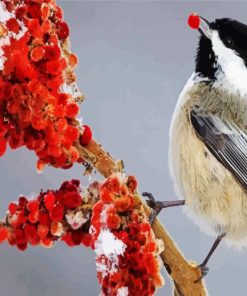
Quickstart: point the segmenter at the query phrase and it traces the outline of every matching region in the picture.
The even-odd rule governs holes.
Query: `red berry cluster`
[[[6,217],[6,222],[0,225],[0,243],[6,240],[12,245],[16,245],[21,250],[25,250],[28,244],[35,245],[41,245],[45,247],[52,247],[55,241],[61,239],[71,246],[82,244],[89,246],[91,239],[89,232],[89,225],[88,221],[91,214],[92,204],[93,201],[87,190],[83,193],[78,180],[73,180],[69,181],[65,181],[61,186],[59,190],[50,190],[46,192],[41,192],[35,200],[28,200],[25,196],[21,196],[16,204],[13,202],[9,204],[9,211]],[[85,203],[84,199],[88,201]]]
[[[95,250],[97,255],[96,259],[97,273],[99,281],[102,286],[102,291],[103,295],[110,295],[114,296],[121,295],[120,291],[127,292],[123,295],[131,295],[136,296],[143,295],[147,296],[154,295],[156,288],[163,285],[163,279],[160,273],[160,265],[158,259],[159,248],[158,243],[155,239],[150,226],[145,216],[140,200],[136,194],[137,183],[135,178],[131,176],[127,178],[118,175],[114,175],[106,180],[100,188],[100,200],[93,206],[93,214],[91,220],[92,246]],[[111,255],[107,247],[107,243],[112,245],[113,250]],[[118,245],[122,246],[122,252],[113,248]],[[103,240],[105,233],[107,234],[108,242]],[[111,232],[112,237],[106,233]],[[113,241],[109,241],[110,237]]]
[[[41,169],[46,164],[50,164],[56,167],[68,168],[75,162],[81,162],[79,153],[75,146],[75,142],[81,138],[81,145],[87,145],[92,137],[90,128],[79,127],[76,117],[79,112],[79,107],[77,103],[82,97],[77,87],[74,69],[77,64],[77,57],[70,51],[68,38],[69,34],[68,25],[64,22],[62,9],[56,5],[55,0],[3,0],[0,4],[0,10],[4,17],[0,25],[0,43],[1,47],[0,54],[0,157],[4,154],[8,145],[13,149],[25,146],[29,149],[34,151],[39,158],[37,168]]]

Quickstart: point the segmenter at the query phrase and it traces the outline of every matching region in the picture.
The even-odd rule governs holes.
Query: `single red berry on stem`
[[[195,13],[191,14],[188,18],[188,25],[193,29],[198,29],[200,25],[200,17]]]
[[[83,147],[84,146],[88,145],[92,138],[92,132],[90,127],[86,125],[83,125],[83,129],[84,129],[83,133],[80,137],[80,143]]]

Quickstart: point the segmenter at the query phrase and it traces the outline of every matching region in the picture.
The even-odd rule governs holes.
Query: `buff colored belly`
[[[171,174],[174,182],[175,190],[180,198],[185,198],[188,208],[192,210],[193,215],[189,216],[206,231],[208,227],[218,234],[225,232],[227,234],[226,238],[232,243],[242,240],[243,245],[247,243],[247,194],[228,171],[220,164],[197,137],[194,132],[193,128],[190,124],[186,111],[180,111],[175,118],[171,129],[170,148],[169,154]],[[203,227],[203,221],[206,222],[207,227]],[[202,221],[198,217],[203,217]]]

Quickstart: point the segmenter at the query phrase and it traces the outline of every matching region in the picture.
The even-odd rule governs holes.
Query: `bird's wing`
[[[192,124],[199,138],[204,142],[207,147],[220,163],[224,165],[234,176],[241,185],[247,190],[247,134],[237,126],[223,120],[217,116],[212,114],[206,114],[204,110],[196,106],[191,112],[190,116]]]

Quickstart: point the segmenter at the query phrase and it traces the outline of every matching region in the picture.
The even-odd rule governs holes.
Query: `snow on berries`
[[[156,288],[163,286],[163,279],[160,273],[160,264],[158,256],[159,248],[159,242],[155,240],[153,233],[144,213],[141,202],[137,195],[137,184],[136,179],[132,176],[126,177],[120,174],[116,174],[106,179],[100,187],[100,200],[94,205],[90,231],[92,235],[92,240],[91,245],[95,251],[96,255],[96,266],[98,279],[102,287],[102,295],[111,295],[115,296],[120,295],[121,291],[128,295],[138,296],[141,295],[154,295]]]
[[[142,295],[153,296],[157,288],[162,286],[164,282],[160,272],[160,260],[158,256],[163,250],[163,243],[155,238],[150,225],[146,217],[140,200],[137,194],[137,182],[134,176],[128,176],[118,173],[111,176],[99,184],[96,180],[86,188],[81,187],[79,180],[65,181],[58,190],[41,191],[35,199],[29,200],[24,196],[20,196],[18,202],[10,202],[5,221],[0,223],[0,243],[5,241],[23,251],[30,245],[34,246],[38,245],[48,248],[52,248],[56,241],[63,241],[70,247],[82,245],[92,248],[96,254],[96,266],[98,279],[102,289],[102,295],[130,295],[137,296]]]
[[[46,164],[61,168],[71,167],[73,163],[80,161],[80,156],[75,144],[81,137],[83,145],[91,140],[92,135],[88,129],[79,125],[77,118],[80,110],[78,104],[83,98],[76,84],[76,78],[74,70],[78,62],[76,55],[72,53],[69,47],[69,28],[63,18],[62,10],[54,0],[32,1],[12,0],[3,0],[0,4],[1,23],[0,28],[0,148],[0,156],[4,155],[8,145],[12,150],[24,146],[35,152],[38,158],[37,169],[42,170]]]

